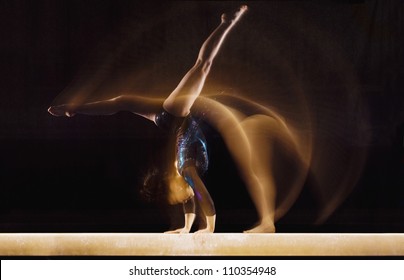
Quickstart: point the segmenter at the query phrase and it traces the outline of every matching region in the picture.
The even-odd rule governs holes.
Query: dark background
[[[151,89],[168,94],[193,62],[202,42],[217,25],[221,14],[243,3],[238,1],[159,2],[149,1],[5,1],[0,2],[1,117],[0,122],[0,232],[160,232],[170,228],[172,217],[180,217],[180,208],[146,203],[138,195],[139,186],[149,164],[158,157],[165,136],[152,124],[127,112],[122,112],[112,116],[57,118],[47,113],[47,108],[61,92],[74,93],[81,90],[94,97],[107,96],[116,85],[126,83],[131,90],[144,92]],[[256,93],[250,96],[273,106],[295,125],[303,130],[306,124],[298,121],[309,119],[314,133],[313,168],[298,199],[290,211],[277,224],[277,232],[404,232],[404,154],[403,49],[404,9],[402,1],[374,1],[249,1],[250,10],[234,36],[230,36],[215,64],[212,76],[227,88],[233,87]],[[256,213],[247,192],[219,135],[207,126],[211,158],[211,164],[206,180],[218,211],[217,232],[239,232],[255,223]],[[324,216],[325,208],[339,190],[344,191],[343,200]],[[277,89],[277,93],[263,95],[266,88]],[[303,89],[301,96],[292,90],[296,86]],[[308,106],[301,104],[302,96]],[[321,223],[315,222],[323,215]]]

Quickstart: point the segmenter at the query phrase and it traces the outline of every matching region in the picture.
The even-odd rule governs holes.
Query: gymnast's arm
[[[76,114],[95,115],[111,115],[121,111],[128,111],[146,118],[152,121],[155,119],[155,115],[161,107],[164,100],[163,99],[143,97],[134,95],[121,95],[111,99],[81,104],[67,104],[52,106],[48,109],[48,112],[55,116],[66,116],[71,117]]]
[[[174,230],[165,232],[166,233],[179,233],[181,234],[190,232],[196,216],[195,211],[195,201],[194,197],[193,197],[184,202],[183,205],[184,215],[185,223],[184,221],[184,226],[185,227]]]

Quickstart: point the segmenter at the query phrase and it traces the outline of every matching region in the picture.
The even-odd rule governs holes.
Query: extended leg
[[[241,16],[247,10],[247,6],[242,6],[231,16],[223,15],[221,23],[208,38],[202,46],[195,64],[182,79],[174,91],[164,100],[163,105],[164,109],[176,116],[186,116],[195,100],[199,95],[202,89],[214,58],[218,52],[226,36],[231,29]],[[77,113],[81,114],[98,115],[106,115],[113,114],[119,111],[126,110],[142,116],[150,120],[154,121],[154,117],[161,105],[161,101],[136,96],[122,95],[116,98],[83,104],[64,104],[50,107],[47,111],[56,116],[72,116]]]
[[[95,115],[111,115],[121,111],[128,111],[141,116],[154,122],[156,112],[161,108],[162,100],[155,98],[150,98],[133,95],[122,95],[111,99],[77,105],[75,104],[66,104],[49,107],[48,112],[55,116],[67,116],[71,117],[76,114]]]
[[[247,6],[241,6],[232,16],[222,15],[222,20],[220,24],[207,39],[202,46],[195,64],[187,73],[180,82],[176,88],[168,97],[164,102],[163,106],[165,110],[174,115],[180,117],[187,116],[195,100],[201,92],[213,61],[219,50],[227,34],[247,9]]]

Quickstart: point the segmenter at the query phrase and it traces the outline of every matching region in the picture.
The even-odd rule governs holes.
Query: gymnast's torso
[[[200,121],[190,114],[185,117],[176,117],[164,110],[162,110],[156,115],[155,120],[156,125],[169,133],[170,135],[175,136],[177,168],[179,174],[183,175],[183,171],[186,167],[194,165],[200,175],[203,175],[207,171],[209,162],[208,157],[207,141],[200,127]]]

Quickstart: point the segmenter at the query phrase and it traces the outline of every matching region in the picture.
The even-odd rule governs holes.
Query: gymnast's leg
[[[245,12],[247,9],[246,5],[240,7],[237,11],[230,16],[226,15],[222,15],[221,23],[205,41],[201,48],[195,65],[190,69],[177,86],[164,102],[163,106],[166,111],[178,117],[183,117],[188,115],[195,100],[201,92],[213,61],[219,50],[226,36],[235,24]]]
[[[178,85],[174,90],[163,102],[163,108],[168,112],[177,117],[183,117],[189,114],[190,109],[203,88],[206,78],[210,70],[211,65],[221,46],[227,34],[247,9],[247,6],[241,6],[237,11],[230,16],[222,15],[221,23],[206,40],[202,46],[195,64],[182,79]],[[47,110],[54,116],[73,116],[78,113],[92,115],[106,115],[113,114],[120,111],[130,111],[153,121],[155,120],[155,115],[161,107],[161,101],[149,98],[130,95],[121,95],[115,98],[84,104],[64,104],[52,106]]]

